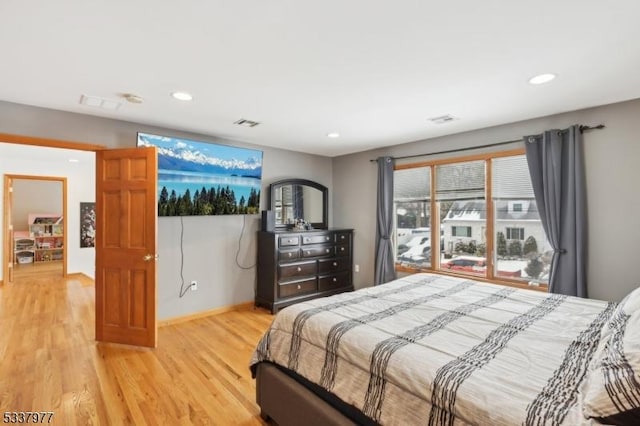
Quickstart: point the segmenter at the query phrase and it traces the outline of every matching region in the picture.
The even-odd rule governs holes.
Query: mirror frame
[[[280,187],[288,185],[297,185],[308,186],[320,190],[322,193],[323,205],[322,210],[322,222],[312,222],[311,225],[314,229],[328,229],[328,188],[320,183],[304,179],[286,179],[275,182],[270,185],[270,200],[269,204],[271,210],[275,211],[275,191]],[[278,230],[292,229],[294,224],[281,224],[275,223],[275,229]]]

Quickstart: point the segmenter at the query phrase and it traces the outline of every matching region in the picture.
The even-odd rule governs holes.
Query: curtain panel
[[[541,220],[548,239],[554,250],[549,277],[549,292],[582,297],[587,297],[586,257],[587,253],[587,219],[585,175],[583,153],[583,140],[579,125],[575,125],[563,130],[553,129],[540,134],[524,137],[528,167]]]
[[[376,221],[375,273],[374,276],[374,285],[378,285],[396,279],[396,275],[393,254],[393,246],[391,237],[393,230],[393,194],[394,160],[390,157],[381,157],[377,159],[378,171]]]

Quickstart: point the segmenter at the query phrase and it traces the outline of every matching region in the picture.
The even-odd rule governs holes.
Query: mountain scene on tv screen
[[[138,133],[138,146],[156,146],[158,153],[158,216],[165,216],[249,214],[259,213],[262,167],[262,152],[255,150],[169,137],[158,136]]]

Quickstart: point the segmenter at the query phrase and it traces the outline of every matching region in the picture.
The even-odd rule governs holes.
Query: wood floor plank
[[[82,276],[67,278],[39,273],[22,275],[13,283],[0,286],[0,411],[51,411],[55,413],[51,424],[68,425],[106,424],[124,425],[264,425],[255,402],[255,383],[251,377],[248,365],[253,349],[274,318],[267,311],[251,309],[233,311],[159,328],[157,349],[144,349],[112,344],[97,343],[94,339],[95,291],[92,281]]]

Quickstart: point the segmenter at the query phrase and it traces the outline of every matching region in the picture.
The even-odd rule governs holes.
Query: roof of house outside
[[[516,221],[521,220],[526,221],[539,220],[537,205],[534,199],[519,199],[515,200],[496,200],[496,221],[509,220]],[[452,221],[486,221],[486,206],[485,201],[473,200],[467,201],[457,201],[453,203],[443,222]],[[514,211],[513,204],[522,204],[522,211]]]

